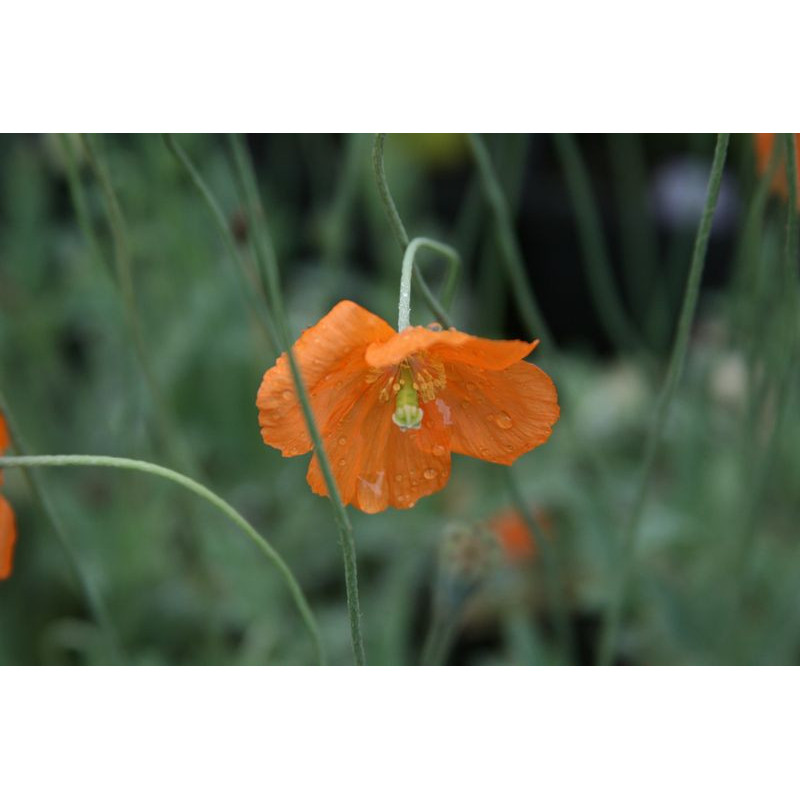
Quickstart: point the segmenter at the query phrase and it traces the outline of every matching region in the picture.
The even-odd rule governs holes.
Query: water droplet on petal
[[[414,487],[418,486],[419,485],[419,481],[416,479],[412,479],[411,481],[411,485]]]
[[[344,467],[346,464],[346,459],[342,458],[340,458],[338,462],[338,464],[340,467]]]
[[[437,471],[431,468],[427,468],[423,473],[424,477],[429,480],[433,479],[438,475]]]
[[[402,474],[397,474],[395,477],[395,481],[399,483],[403,481],[403,479],[404,479]]]
[[[446,448],[440,444],[438,444],[433,447],[432,451],[435,456],[439,457],[443,456],[446,452]]]
[[[292,399],[293,395],[291,391],[287,389],[282,392],[282,396],[285,401],[288,401]]]
[[[347,442],[347,437],[345,436],[340,436],[338,440],[338,444],[344,446]]]
[[[507,430],[513,426],[513,422],[511,418],[507,413],[501,412],[495,417],[494,421],[497,426],[502,429]]]

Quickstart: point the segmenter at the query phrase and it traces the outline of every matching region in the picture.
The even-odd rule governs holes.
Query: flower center
[[[446,386],[445,369],[441,361],[424,354],[416,354],[403,361],[399,366],[390,371],[374,368],[370,370],[366,377],[367,383],[385,382],[378,395],[380,403],[388,403],[391,397],[395,397],[395,411],[392,416],[393,422],[403,430],[420,428],[424,413],[419,402],[433,402],[438,392]]]
[[[402,429],[418,429],[421,425],[424,414],[423,410],[419,407],[418,391],[411,368],[404,364],[400,369],[399,383],[400,387],[396,395],[396,410],[392,417],[393,422]]]

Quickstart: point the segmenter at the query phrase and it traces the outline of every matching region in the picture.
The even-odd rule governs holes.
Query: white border
[[[336,130],[645,131],[796,129],[796,23],[786,4],[765,0],[756,6],[695,0],[660,3],[572,0],[549,4],[501,0],[483,3],[407,0],[403,3],[342,2],[185,2],[146,0],[134,3],[79,0],[70,3],[33,1],[3,7],[0,71],[3,77],[2,127],[6,130],[201,131],[325,131]]]
[[[218,798],[267,797],[425,798],[596,797],[623,798],[796,797],[796,722],[800,709],[794,668],[475,668],[471,669],[161,668],[7,668],[0,670],[3,689],[0,739],[2,795],[9,798],[76,797]]]

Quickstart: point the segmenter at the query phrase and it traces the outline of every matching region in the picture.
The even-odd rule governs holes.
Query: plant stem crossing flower
[[[393,507],[410,508],[421,498],[441,490],[449,480],[452,452],[506,465],[547,440],[560,414],[555,387],[545,372],[523,360],[539,342],[486,340],[456,330],[411,326],[398,333],[386,321],[346,299],[300,336],[293,347],[343,502],[371,514]],[[256,400],[263,441],[288,457],[310,452],[312,447],[285,353],[264,376]],[[328,495],[317,457],[313,455],[306,478],[314,494]]]

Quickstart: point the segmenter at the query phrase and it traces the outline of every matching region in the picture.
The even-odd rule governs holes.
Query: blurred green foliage
[[[0,136],[0,385],[28,453],[100,453],[146,459],[191,473],[241,511],[286,559],[309,598],[332,663],[352,663],[341,557],[329,503],[311,493],[304,479],[308,457],[285,459],[261,442],[254,402],[261,376],[276,357],[242,299],[232,264],[202,198],[158,135],[94,137],[124,217],[144,349],[170,421],[170,442],[159,433],[154,403],[135,351],[120,294],[107,206],[79,138]],[[667,428],[645,512],[617,661],[636,664],[797,663],[800,652],[800,424],[797,413],[797,264],[789,284],[783,279],[786,206],[759,193],[748,137],[737,137],[727,170],[738,191],[740,211],[721,256],[723,279],[705,288],[686,370]],[[688,262],[692,231],[658,230],[647,197],[663,140],[581,138],[593,179],[614,188],[597,199],[613,249],[617,289],[649,348],[649,359],[595,345],[593,328],[570,334],[571,296],[552,296],[543,309],[559,343],[558,357],[537,350],[534,360],[561,376],[562,417],[550,441],[514,465],[527,504],[547,514],[564,581],[575,651],[559,652],[540,560],[528,565],[493,562],[491,576],[459,598],[450,662],[473,664],[593,662],[599,626],[617,568],[617,541],[630,507]],[[282,579],[225,517],[178,487],[150,476],[99,469],[40,470],[38,478],[79,560],[108,606],[127,664],[312,664],[313,652]],[[401,257],[377,198],[370,163],[370,135],[250,137],[269,222],[276,243],[293,335],[316,321],[345,296],[394,322]],[[373,664],[419,663],[442,570],[440,542],[449,524],[476,524],[511,505],[501,468],[456,456],[447,488],[407,511],[368,516],[353,510],[368,661]],[[458,326],[482,335],[523,336],[464,138],[405,135],[387,139],[387,175],[409,234],[435,236],[459,249],[466,267],[453,312]],[[19,535],[14,575],[0,585],[0,664],[104,664],[111,658],[62,547],[19,469],[7,469],[4,491],[17,512]],[[487,139],[516,219],[534,293],[553,285],[559,275],[541,267],[534,235],[555,208],[573,225],[563,176],[531,170],[530,150],[547,137],[493,136]],[[178,136],[220,202],[248,259],[248,226],[224,137]],[[666,145],[710,162],[711,140],[679,136]],[[64,146],[74,153],[86,225],[78,221]],[[637,148],[649,154],[633,172],[624,166]],[[426,308],[415,298],[411,320],[427,323]],[[777,381],[789,364],[791,386],[781,395]]]

